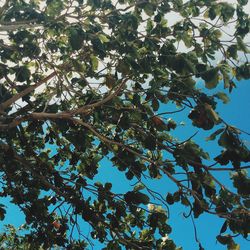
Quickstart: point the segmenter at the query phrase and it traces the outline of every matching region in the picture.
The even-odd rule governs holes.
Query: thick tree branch
[[[154,163],[154,161],[144,156],[140,153],[138,152],[134,149],[130,147],[123,144],[124,143],[117,142],[113,140],[109,139],[106,137],[102,135],[93,128],[90,124],[86,123],[79,119],[76,119],[72,118],[71,120],[77,124],[81,125],[87,128],[88,129],[95,135],[103,142],[106,144],[111,144],[116,145],[135,155],[149,163]]]
[[[49,75],[37,83],[29,87],[17,94],[12,97],[6,101],[4,103],[0,104],[0,111],[3,111],[18,100],[26,95],[30,93],[43,84],[54,77],[56,74],[57,76],[57,72],[54,71]]]
[[[125,85],[129,78],[125,78],[117,88],[106,97],[103,99],[92,104],[86,105],[75,110],[56,113],[36,112],[19,117],[15,118],[13,121],[8,124],[0,124],[0,128],[1,130],[8,129],[15,127],[24,121],[31,119],[44,120],[49,119],[47,120],[54,119],[70,119],[74,117],[74,115],[81,114],[88,114],[92,111],[91,110],[102,105],[106,103],[119,94],[122,89]],[[0,113],[2,110],[2,112],[9,106],[16,101],[32,91],[36,88],[56,75],[56,72],[54,72],[48,76],[38,83],[28,88],[9,99],[0,105]]]
[[[120,92],[125,85],[129,78],[124,78],[120,84],[115,90],[112,94],[112,92],[106,97],[100,101],[96,102],[92,104],[86,105],[75,110],[70,112],[70,113],[74,115],[79,114],[86,111],[87,110],[102,106],[104,104],[111,100],[120,93]]]
[[[41,24],[37,24],[23,23],[17,23],[3,24],[0,22],[1,26],[0,24],[0,31],[4,31],[8,32],[17,30],[21,28],[25,29],[29,29],[33,28],[42,27],[42,25]]]

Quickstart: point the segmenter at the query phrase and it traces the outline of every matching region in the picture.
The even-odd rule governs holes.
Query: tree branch
[[[113,93],[112,92],[105,98],[100,101],[97,102],[92,104],[86,105],[75,110],[70,112],[70,113],[74,115],[79,114],[86,111],[87,110],[98,107],[106,103],[112,99],[113,97],[117,96],[117,95],[122,89],[126,83],[129,79],[130,78],[124,78],[121,83]]]
[[[12,97],[4,102],[5,103],[0,104],[0,112],[3,111],[12,104],[16,102],[18,100],[31,92],[52,78],[58,73],[54,71],[49,75],[43,79],[39,82],[29,87],[17,94]]]
[[[0,16],[2,16],[7,8],[10,2],[10,0],[6,0],[4,4],[0,9]]]

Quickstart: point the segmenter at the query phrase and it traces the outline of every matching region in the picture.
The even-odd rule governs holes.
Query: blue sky
[[[218,110],[224,120],[233,125],[243,130],[250,132],[250,100],[249,96],[250,90],[250,82],[245,80],[237,83],[237,87],[230,95],[230,103],[225,105],[218,101]],[[185,219],[182,213],[186,211],[183,206],[177,204],[170,207],[170,215],[169,224],[172,226],[173,230],[169,237],[174,239],[177,245],[182,246],[184,250],[189,250],[198,249],[198,245],[195,243],[194,232],[191,219]],[[195,222],[197,229],[198,237],[205,249],[211,250],[209,249],[217,250],[226,249],[223,246],[216,242],[215,238],[219,231],[223,223],[223,220],[210,215],[201,215]],[[113,192],[126,192],[129,184],[121,173],[106,160],[103,160],[100,169],[99,174],[96,176],[95,181],[108,181],[113,183]],[[0,201],[8,207],[6,217],[4,224],[13,224],[16,226],[20,226],[24,221],[23,215],[19,212],[18,208],[10,203],[8,199]],[[219,148],[215,146],[215,142],[206,142],[205,139],[211,132],[205,132],[201,131],[195,136],[194,140],[202,145],[203,148],[210,153],[212,158],[219,154],[220,150]],[[174,185],[165,178],[160,179],[162,180],[145,181],[152,189],[161,193],[165,196],[167,193],[175,190]],[[190,121],[186,121],[185,117],[186,126],[179,125],[174,133],[175,136],[182,140],[189,138],[192,134],[198,130],[197,128],[190,126]],[[238,241],[241,245],[241,250],[245,250],[249,249],[249,243],[241,238],[238,238]],[[229,184],[229,177],[228,173],[217,175],[217,176],[221,181]],[[174,106],[168,105],[162,106],[159,112],[172,111]],[[250,136],[243,134],[240,137],[245,140],[248,147],[250,148]],[[178,115],[171,116],[179,123],[182,121],[183,114],[182,116],[180,112]],[[96,245],[94,249],[101,249],[101,245]],[[2,232],[3,227],[3,222],[0,222],[0,228]],[[217,89],[221,89],[220,85]],[[89,230],[86,227],[86,232]]]

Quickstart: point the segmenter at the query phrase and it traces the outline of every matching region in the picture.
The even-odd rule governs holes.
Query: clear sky
[[[250,90],[250,81],[242,81],[237,83],[237,87],[230,95],[231,102],[225,105],[218,101],[218,110],[223,119],[232,125],[236,126],[241,129],[250,132],[250,100],[249,96]],[[170,216],[169,223],[172,227],[173,230],[169,237],[175,240],[177,245],[182,246],[184,250],[192,250],[198,249],[198,245],[195,243],[194,232],[191,219],[184,219],[183,212],[187,212],[182,205],[177,204],[170,207]],[[215,241],[215,238],[218,233],[223,223],[223,220],[210,215],[201,215],[195,222],[197,229],[198,238],[206,250],[216,250],[227,249]],[[99,174],[96,176],[95,181],[108,181],[113,183],[113,191],[118,193],[121,192],[126,192],[128,188],[132,189],[123,175],[105,159],[100,168]],[[7,212],[5,221],[0,223],[0,230],[3,231],[3,224],[14,224],[15,226],[19,226],[24,222],[24,218],[17,208],[5,199],[0,202],[3,203],[7,206]],[[194,140],[202,145],[204,149],[210,153],[212,158],[221,152],[219,148],[214,146],[215,142],[206,142],[205,139],[211,132],[205,132],[200,131],[195,137]],[[167,193],[175,190],[175,186],[165,178],[160,179],[162,180],[146,181],[146,182],[152,189],[161,193],[165,196]],[[189,125],[191,123],[184,118],[186,125],[177,127],[174,135],[181,139],[186,139],[199,129]],[[249,250],[249,242],[239,238],[238,241],[241,245],[241,250]],[[173,106],[169,104],[162,106],[160,112],[165,111],[171,111]],[[228,172],[223,175],[218,175],[218,178],[228,184]],[[242,138],[246,141],[247,146],[250,148],[250,136],[242,134]],[[180,123],[182,121],[183,115],[179,114],[172,117]],[[101,245],[96,244],[94,248],[96,250],[102,249]],[[88,232],[89,228],[86,228],[86,232]]]

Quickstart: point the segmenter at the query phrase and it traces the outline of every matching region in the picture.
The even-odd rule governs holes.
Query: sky
[[[243,130],[250,132],[250,100],[249,96],[250,90],[250,81],[245,80],[237,83],[237,87],[230,95],[230,102],[226,105],[218,102],[218,110],[225,121]],[[194,231],[191,219],[185,219],[182,212],[187,212],[184,206],[177,204],[170,207],[170,218],[168,222],[172,227],[173,230],[169,237],[173,239],[178,246],[183,246],[183,250],[198,250],[198,246],[194,237]],[[221,250],[227,248],[216,242],[216,237],[223,223],[223,220],[210,215],[206,215],[202,214],[199,218],[195,220],[198,238],[206,250]],[[103,182],[107,181],[112,182],[113,186],[112,190],[118,193],[121,192],[126,192],[128,188],[133,189],[129,185],[123,174],[122,174],[106,160],[103,160],[99,170],[99,174],[95,177],[95,181],[99,181]],[[4,222],[0,222],[0,231],[3,231],[3,224],[12,224],[16,226],[19,226],[25,222],[24,217],[20,212],[17,207],[6,200],[0,202],[3,203],[7,206],[7,213]],[[175,186],[165,178],[160,179],[162,180],[148,181],[144,182],[147,184],[154,190],[159,192],[165,196],[167,193],[175,190]],[[211,154],[211,158],[219,153],[220,149],[214,146],[215,142],[206,142],[205,139],[211,132],[207,132],[205,133],[201,131],[195,136],[194,140],[203,145],[203,148]],[[175,135],[182,140],[187,138],[198,129],[192,126],[185,120],[187,123],[184,128],[181,124],[177,127]],[[239,237],[236,241],[241,244],[241,250],[249,250],[249,242]],[[218,175],[217,177],[223,182],[229,184],[228,173]],[[158,112],[169,111],[175,106],[166,104],[168,105],[162,105],[160,111]],[[250,147],[250,136],[242,133],[241,138],[245,140],[246,144]],[[177,116],[171,116],[179,123],[183,120],[180,112]],[[102,249],[102,246],[97,243],[94,248],[96,250]],[[90,229],[85,225],[86,233]],[[221,89],[220,85],[217,89]]]

